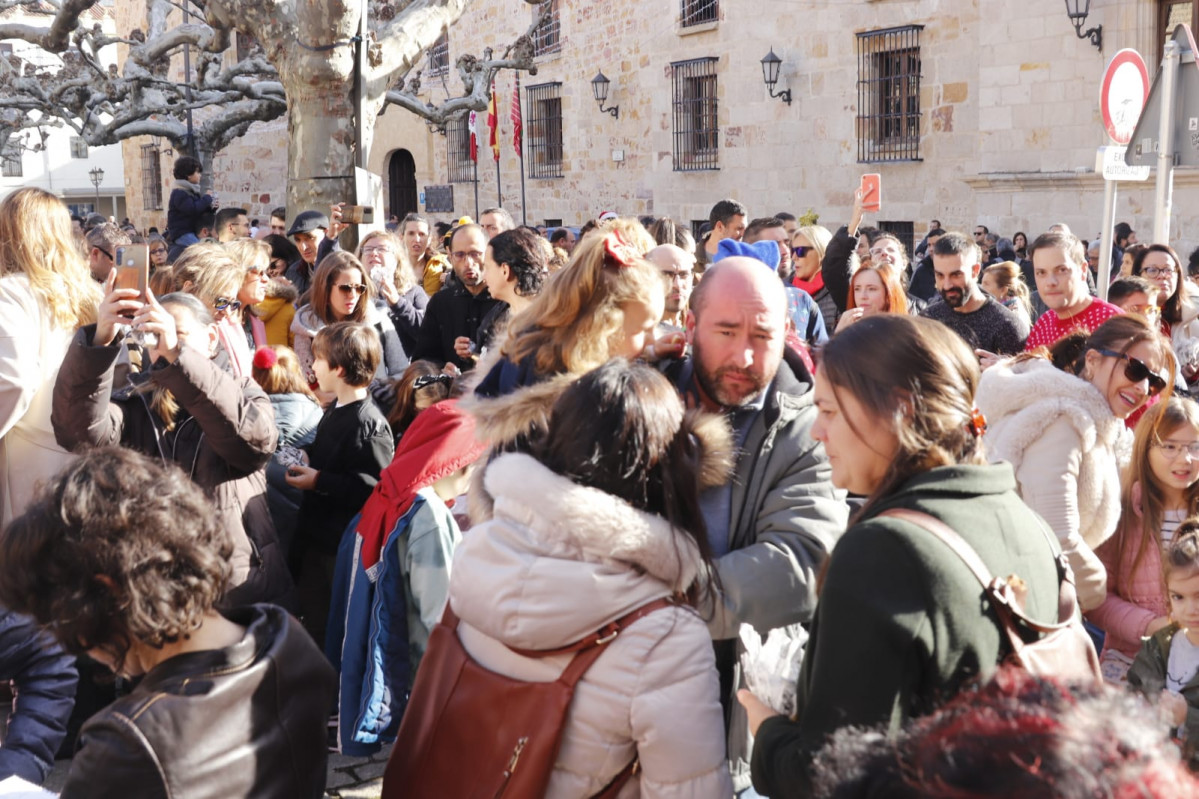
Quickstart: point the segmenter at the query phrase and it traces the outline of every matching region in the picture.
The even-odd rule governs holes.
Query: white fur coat
[[[1043,517],[1055,531],[1074,569],[1083,608],[1101,603],[1105,588],[1105,572],[1092,550],[1114,533],[1120,514],[1120,468],[1129,452],[1131,437],[1122,420],[1113,415],[1106,399],[1093,384],[1053,367],[1046,359],[1001,362],[984,371],[975,400],[989,423],[985,439],[989,460],[1012,463],[1023,500]]]

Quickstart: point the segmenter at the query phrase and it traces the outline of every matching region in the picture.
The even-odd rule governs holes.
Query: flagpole
[[[474,178],[474,201],[475,209],[474,220],[477,222],[479,218],[479,183],[477,165],[477,159],[473,162]]]

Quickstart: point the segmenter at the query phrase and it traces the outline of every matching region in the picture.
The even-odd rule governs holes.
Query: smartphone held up
[[[875,213],[881,210],[881,175],[877,173],[869,173],[862,175],[859,189],[862,200],[862,211]]]
[[[133,289],[139,291],[139,299],[144,303],[147,299],[147,287],[149,283],[150,261],[148,244],[118,245],[114,254],[116,277],[114,288],[123,289]],[[154,333],[145,333],[134,328],[130,334],[134,341],[146,347],[152,347],[158,342]]]

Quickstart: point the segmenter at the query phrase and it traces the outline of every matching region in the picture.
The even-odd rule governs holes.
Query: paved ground
[[[352,758],[336,754],[330,754],[326,795],[331,799],[377,799],[381,796],[382,778],[391,747],[389,746],[373,757],[369,758]],[[70,762],[63,760],[56,763],[44,787],[49,790],[57,792],[61,790]]]

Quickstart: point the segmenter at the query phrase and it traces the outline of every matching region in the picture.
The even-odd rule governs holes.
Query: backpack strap
[[[1059,607],[1057,624],[1047,624],[1034,620],[1026,615],[1009,582],[1002,578],[993,577],[975,550],[954,530],[942,521],[927,513],[905,508],[894,508],[882,512],[877,516],[901,519],[921,528],[934,535],[949,547],[970,569],[983,586],[988,599],[1002,618],[1013,617],[1028,628],[1044,634],[1063,629],[1071,624],[1077,612],[1077,599],[1071,571],[1063,562],[1065,556],[1059,556],[1057,562],[1059,577]],[[1048,539],[1049,533],[1042,526],[1042,531]]]

